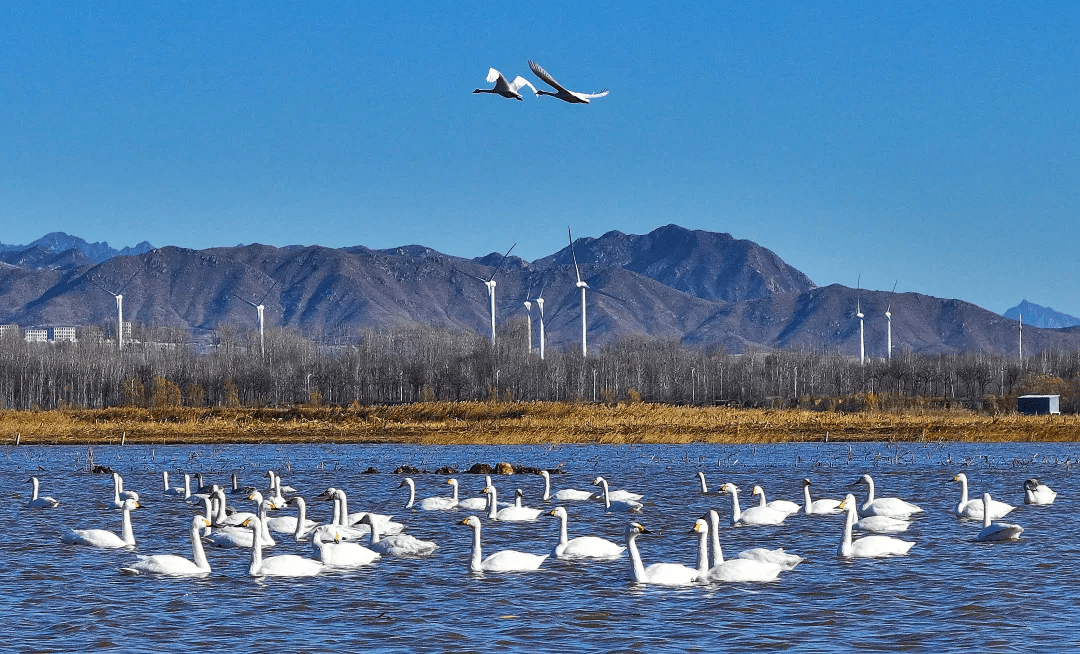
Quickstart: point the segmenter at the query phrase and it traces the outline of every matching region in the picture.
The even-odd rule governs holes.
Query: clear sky
[[[26,243],[55,230],[120,247],[142,241],[195,248],[242,243],[394,246],[418,242],[450,254],[475,257],[519,243],[515,253],[531,261],[565,246],[567,224],[577,236],[598,236],[610,230],[641,234],[669,222],[760,242],[821,285],[839,283],[898,290],[965,299],[1000,313],[1024,298],[1080,317],[1080,2],[1069,2],[425,3],[325,2],[123,3],[69,2],[0,3],[0,242]],[[491,67],[541,83],[527,69],[531,57],[572,90],[612,92],[587,106],[528,96],[523,102],[472,93]]]

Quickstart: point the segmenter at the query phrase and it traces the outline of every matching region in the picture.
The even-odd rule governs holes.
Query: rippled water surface
[[[1069,470],[1080,454],[1075,444],[914,445],[805,444],[765,446],[621,446],[471,447],[353,446],[97,447],[94,461],[118,469],[144,506],[133,514],[135,550],[101,550],[60,544],[64,527],[120,529],[120,513],[98,505],[113,498],[110,476],[87,473],[86,447],[25,447],[0,449],[0,485],[8,501],[0,541],[0,649],[31,651],[364,651],[759,651],[1041,651],[1076,649],[1080,610],[1076,474]],[[612,562],[567,563],[549,559],[538,572],[474,575],[467,570],[471,531],[458,523],[466,513],[408,511],[395,467],[406,463],[424,469],[499,461],[566,470],[553,478],[553,487],[586,489],[602,473],[614,486],[646,493],[646,507],[638,520],[655,533],[638,538],[645,563],[668,561],[695,565],[697,541],[689,529],[709,507],[730,521],[730,499],[701,493],[695,473],[703,470],[714,489],[729,481],[739,486],[744,509],[754,484],[762,484],[770,498],[801,501],[801,478],[811,477],[816,497],[840,497],[862,472],[873,474],[879,496],[900,496],[926,509],[904,537],[917,543],[908,557],[847,562],[836,558],[844,518],[794,515],[778,527],[722,527],[721,536],[727,556],[752,546],[784,547],[809,559],[771,584],[720,584],[674,589],[631,584],[628,557]],[[440,548],[432,558],[385,558],[366,568],[303,579],[255,579],[248,576],[249,551],[207,548],[213,574],[201,579],[128,577],[118,570],[138,554],[191,553],[187,534],[193,508],[161,491],[161,470],[168,470],[175,486],[186,472],[202,471],[209,482],[226,484],[235,470],[243,483],[265,487],[265,470],[275,469],[309,501],[309,518],[328,520],[331,507],[313,498],[332,484],[349,492],[349,509],[392,513],[417,537],[438,541]],[[959,471],[966,472],[975,491],[1018,506],[1006,519],[1026,528],[1019,543],[985,544],[972,541],[982,525],[953,516],[960,489],[949,480]],[[535,523],[495,523],[483,518],[485,555],[503,548],[546,553],[557,540],[558,520],[544,516]],[[598,535],[622,542],[627,516],[607,513],[599,503],[570,503],[570,535]],[[521,475],[494,477],[502,499],[523,488],[528,506],[542,507],[542,477]],[[1055,505],[1023,506],[1022,482],[1033,475],[1060,492]],[[27,510],[30,474],[42,479],[42,493],[63,501],[55,510]],[[415,474],[419,497],[448,494],[445,475]],[[266,554],[310,553],[309,546],[281,538]],[[478,494],[484,477],[458,473],[463,496]],[[249,502],[229,499],[244,511]],[[380,474],[361,474],[373,465]]]

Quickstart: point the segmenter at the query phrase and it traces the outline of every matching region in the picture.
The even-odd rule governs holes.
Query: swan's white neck
[[[812,513],[812,504],[813,504],[808,484],[804,484],[803,489],[804,493],[805,513],[810,514]]]
[[[737,523],[741,517],[741,511],[736,488],[734,486],[728,485],[728,491],[732,499],[733,508],[732,517],[732,523],[733,525]]]
[[[261,540],[262,522],[262,512],[260,509],[260,519],[253,520],[252,529],[253,540],[252,551],[252,559],[248,574],[257,575],[262,564],[262,544]]]
[[[710,509],[709,514],[710,529],[709,534],[712,540],[713,560],[712,562],[714,567],[723,563],[724,559],[719,537],[719,514],[715,511]]]
[[[764,491],[762,489],[758,494],[760,498],[759,506],[762,507],[767,507],[767,502]]]
[[[708,493],[708,489],[704,473],[699,471],[697,475],[700,481],[701,493]]]
[[[843,556],[848,556],[851,550],[852,544],[852,529],[857,515],[854,503],[847,505],[847,512],[844,531],[840,551]]]
[[[489,518],[495,519],[497,515],[497,491],[493,485],[489,485],[487,488],[487,492],[489,500]]]
[[[135,539],[132,527],[130,509],[126,507],[123,509],[122,522],[122,539],[126,546],[135,546]]]
[[[404,508],[408,509],[412,508],[415,502],[415,487],[414,483],[409,483],[412,481],[408,479],[407,484],[409,491],[409,498],[407,503]]]
[[[606,507],[610,509],[611,504],[610,500],[609,487],[607,482],[605,478],[600,478],[600,484],[603,490],[605,503]]]
[[[340,505],[340,509],[339,524],[342,526],[348,526],[348,517],[349,515],[347,505],[347,496],[343,490],[338,489],[336,495]]]
[[[193,522],[190,532],[192,547],[193,561],[200,570],[210,571],[210,566],[205,554],[200,535],[200,526],[195,522]]]
[[[641,559],[636,543],[637,531],[632,530],[627,533],[627,549],[629,550],[633,580],[637,582],[643,582],[645,578],[644,566]]]
[[[340,504],[338,499],[336,493],[335,493],[333,501],[333,508],[332,525],[337,525],[341,524],[341,513]]]
[[[541,474],[544,480],[544,491],[542,499],[545,501],[550,501],[550,476],[545,470]]]
[[[184,475],[184,499],[188,499],[191,495],[190,486],[190,475],[186,473]]]
[[[38,499],[39,487],[39,481],[36,477],[32,477],[31,481],[32,481],[33,490],[32,495],[31,501]]]
[[[710,530],[707,528],[699,533],[698,564],[698,571],[700,579],[704,581],[707,577],[709,568],[708,561],[708,542]]]
[[[169,479],[167,471],[163,471],[163,490],[167,492],[169,491]]]
[[[122,485],[119,475],[114,473],[113,477],[114,483],[114,504],[119,506],[121,501],[120,498],[120,493]]]
[[[983,522],[983,527],[985,528],[991,526],[991,511],[990,513],[991,498],[989,493],[984,493],[983,498],[984,517]]]
[[[515,495],[515,506],[518,508],[522,508],[522,497],[520,494],[516,494],[518,495]]]
[[[219,489],[220,490],[215,491],[214,496],[217,501],[217,505],[214,522],[218,524],[222,524],[227,520],[226,504],[224,491]]]
[[[868,489],[868,496],[866,504],[872,503],[875,499],[875,488],[873,479],[868,476],[865,479]],[[966,494],[966,488],[964,492]]]
[[[379,530],[376,525],[376,521],[369,517],[368,521],[370,529],[370,541],[372,545],[377,544],[380,540],[380,535]]]
[[[482,570],[481,530],[481,524],[477,521],[473,526],[474,533],[471,559],[470,566],[470,570],[474,572],[478,572]]]
[[[267,509],[266,502],[260,502],[260,504],[258,512],[259,522],[261,526],[260,532],[262,540],[263,540],[267,546],[275,544],[275,542],[272,538],[269,531],[267,522]],[[258,541],[260,537],[256,536],[255,540]]]
[[[295,499],[298,509],[298,515],[295,532],[294,533],[294,539],[299,541],[302,537],[305,530],[306,514],[306,503],[303,498],[298,496]]]
[[[958,508],[962,509],[967,503],[969,498],[968,497],[969,493],[968,489],[968,485],[966,476],[963,476],[958,479],[961,485],[961,496]]]
[[[459,503],[459,489],[458,484],[456,480],[451,480],[452,492],[452,500],[455,505]]]
[[[556,514],[560,522],[560,527],[559,546],[565,546],[568,542],[568,519],[565,512],[561,512]]]

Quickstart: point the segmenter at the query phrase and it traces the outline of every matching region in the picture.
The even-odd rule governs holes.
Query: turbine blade
[[[275,278],[271,278],[275,280],[274,281],[270,288],[267,291],[259,301],[258,304],[262,304],[266,298],[277,284],[279,280]]]
[[[455,267],[451,266],[451,269],[461,274],[472,278],[485,283],[490,280],[486,280],[483,278],[478,276],[464,271]]]
[[[248,304],[252,306],[257,308],[256,304],[228,290],[227,293]]]
[[[575,271],[577,282],[581,283],[581,278],[579,269],[578,264],[576,260],[576,254],[574,250],[572,236],[570,228],[568,226],[568,235]]]
[[[496,265],[490,277],[486,281],[491,281],[508,256],[511,251],[516,247],[516,243],[511,246],[511,247],[503,256],[498,265]]]

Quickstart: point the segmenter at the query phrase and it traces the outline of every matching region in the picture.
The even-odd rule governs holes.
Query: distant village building
[[[80,338],[83,342],[98,343],[102,342],[104,339],[104,331],[100,326],[94,325],[85,325],[80,328]]]
[[[1019,396],[1017,400],[1017,411],[1022,414],[1031,415],[1055,415],[1060,414],[1059,403],[1060,395],[1053,394],[1051,395],[1029,395]]]
[[[17,324],[5,324],[0,326],[0,340],[7,338],[17,338],[22,336],[20,328]]]
[[[73,327],[55,327],[51,328],[52,334],[51,340],[54,342],[77,342],[77,337],[76,328],[72,326]]]
[[[132,323],[129,321],[123,321],[122,325],[123,333],[123,340],[130,341],[132,337]]]
[[[43,328],[33,328],[25,330],[24,335],[25,340],[29,343],[44,342],[48,342],[48,330]]]

